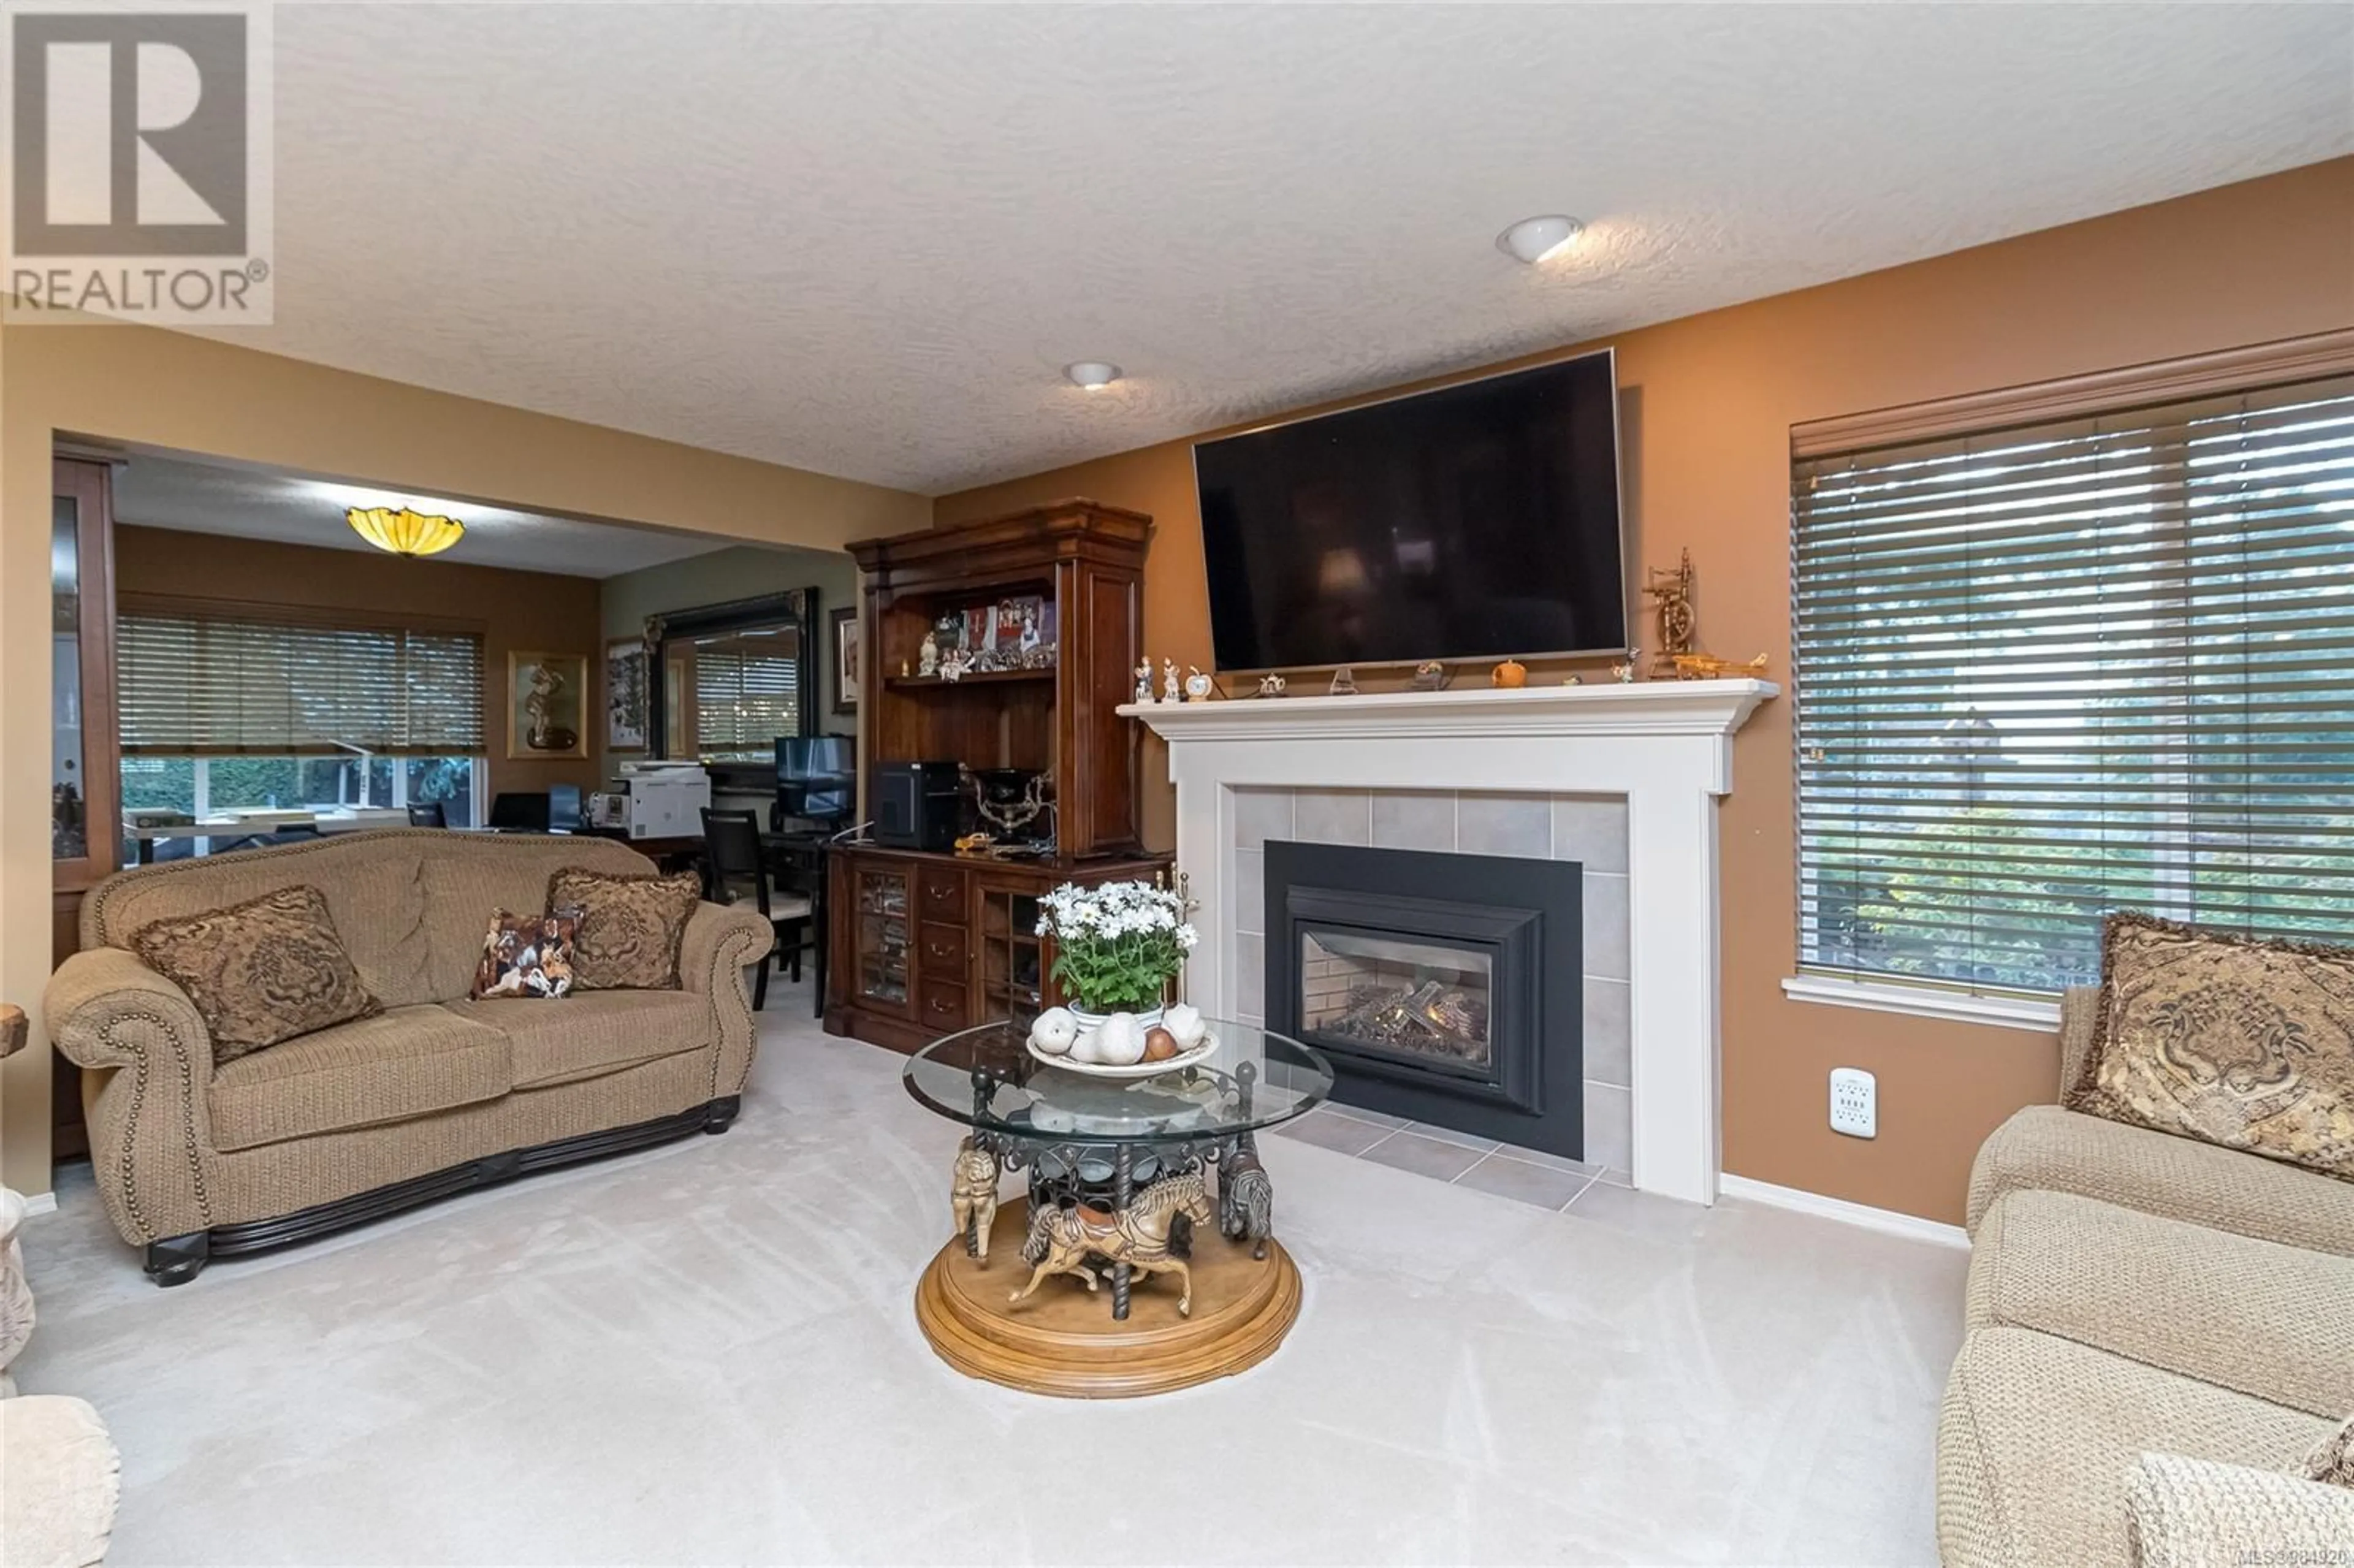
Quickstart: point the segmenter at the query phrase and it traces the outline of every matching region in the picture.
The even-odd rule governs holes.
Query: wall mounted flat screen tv
[[[1237,670],[1624,651],[1628,630],[1620,525],[1615,359],[1608,351],[1196,444],[1194,451],[1216,665]]]

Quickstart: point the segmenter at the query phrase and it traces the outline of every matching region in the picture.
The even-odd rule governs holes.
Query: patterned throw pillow
[[[701,898],[699,879],[691,871],[668,876],[614,874],[569,866],[552,874],[547,894],[549,909],[577,908],[580,912],[574,949],[575,985],[581,990],[637,989],[674,990],[679,988],[679,958],[684,931]]]
[[[2325,1436],[2307,1457],[2306,1472],[2308,1478],[2354,1489],[2354,1416],[2349,1416],[2335,1432]]]
[[[581,913],[578,908],[565,907],[542,915],[514,915],[503,908],[493,912],[471,995],[476,999],[506,997],[557,999],[568,994],[574,985],[575,943]]]
[[[2110,916],[2104,935],[2104,977],[2094,1043],[2063,1102],[2073,1109],[2271,1158],[2354,1181],[2354,949],[2219,933],[2135,914]]]
[[[347,955],[319,888],[295,885],[223,909],[152,922],[131,936],[131,948],[146,964],[186,990],[207,1026],[216,1064],[225,1063],[283,1041],[382,1012],[382,1004],[366,991]]]

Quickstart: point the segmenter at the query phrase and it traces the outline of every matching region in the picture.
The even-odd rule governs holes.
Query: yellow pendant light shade
[[[464,524],[453,517],[422,514],[408,508],[353,507],[346,512],[347,522],[360,536],[377,548],[403,556],[419,557],[435,555],[455,545],[463,536]]]

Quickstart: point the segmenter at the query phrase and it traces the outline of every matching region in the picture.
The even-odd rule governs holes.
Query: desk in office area
[[[122,826],[122,836],[134,843],[136,864],[153,864],[157,842],[175,841],[211,841],[264,838],[291,829],[325,834],[407,825],[405,810],[361,808],[323,812],[273,811],[245,817],[211,818],[183,823]]]

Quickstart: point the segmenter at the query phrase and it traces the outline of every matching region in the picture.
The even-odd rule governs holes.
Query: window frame
[[[1938,440],[1986,436],[2079,418],[2112,417],[2136,410],[2354,375],[2354,328],[2307,335],[1791,425],[1789,456],[1794,478],[1790,501],[1792,683],[1802,705],[1805,675],[1797,660],[1798,512],[1796,471],[1802,463]],[[1799,815],[1805,802],[1799,724],[1792,722],[1791,737],[1793,919],[1792,972],[1780,982],[1789,1000],[2046,1032],[2059,1022],[2059,993],[2015,991],[1956,980],[1840,969],[1806,964],[1806,867]]]

